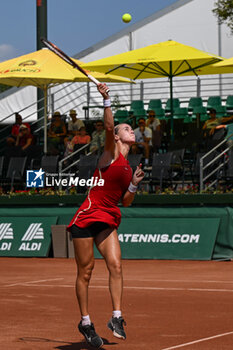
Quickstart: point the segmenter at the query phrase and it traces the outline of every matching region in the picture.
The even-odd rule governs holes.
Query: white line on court
[[[233,290],[231,289],[208,289],[202,288],[204,289],[198,288],[173,288],[155,287],[144,287],[128,286],[124,286],[124,289],[129,289],[152,290],[160,290],[182,291],[193,291],[210,292],[233,292]],[[96,288],[108,288],[108,286],[91,286],[89,287]]]
[[[199,284],[208,283],[214,283],[229,284],[233,284],[233,280],[229,281],[213,280],[177,280],[153,279],[144,279],[136,278],[138,279],[128,278],[124,278],[124,281],[138,281],[147,282],[145,281],[152,282],[162,282],[181,283],[201,283]],[[107,276],[106,278],[94,278],[97,282],[97,280],[102,281],[108,281],[108,280]]]
[[[209,340],[211,340],[217,338],[222,337],[233,334],[233,331],[229,332],[220,334],[210,337],[204,338],[190,342],[186,343],[171,347],[162,349],[160,350],[171,350],[181,348],[186,346],[191,345],[202,342]]]
[[[215,280],[161,280],[163,279],[159,280],[154,279],[151,281],[165,282],[184,283],[188,282],[186,283],[215,283],[228,284],[232,284],[233,282],[232,280],[227,281]]]
[[[128,286],[124,286],[124,289],[144,290],[152,290],[177,291],[187,291],[214,292],[228,292],[233,293],[233,289],[208,289],[202,288],[204,289],[198,288],[172,288],[156,287],[152,287]],[[35,284],[35,281],[34,283],[30,283],[20,284],[25,286],[32,287],[54,287],[59,288],[57,287],[64,288],[74,288],[74,284],[72,285],[62,285],[42,284]],[[101,285],[99,286],[94,286],[92,285],[88,287],[90,288],[97,289],[107,289],[110,287]]]
[[[20,282],[14,284],[6,285],[6,287],[10,287],[20,285],[24,285],[38,283],[51,281],[62,280],[65,278],[55,278],[53,279],[38,280],[34,281]]]
[[[147,282],[145,281],[152,282],[161,282],[180,283],[201,283],[199,284],[208,283],[212,283],[229,284],[233,284],[233,280],[231,281],[226,281],[206,280],[174,280],[154,279],[138,279],[124,278],[124,281],[130,281]],[[20,282],[12,284],[6,285],[6,287],[8,287],[20,285],[31,284],[43,282],[59,280],[64,280],[64,278],[56,278],[52,279],[49,279],[33,281]],[[93,278],[97,281],[108,281],[108,278]]]

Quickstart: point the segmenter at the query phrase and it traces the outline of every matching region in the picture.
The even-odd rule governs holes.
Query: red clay
[[[140,350],[144,349],[161,350],[169,349],[200,350],[224,350],[233,348],[233,325],[232,321],[233,307],[232,299],[233,293],[233,262],[166,261],[150,260],[139,261],[123,260],[124,276],[124,316],[127,322],[126,330],[127,334],[127,341],[122,341],[115,338],[107,328],[106,324],[111,314],[111,305],[108,290],[108,276],[103,260],[97,260],[90,289],[90,314],[98,333],[104,340],[103,350]],[[0,286],[0,329],[0,350],[47,350],[51,349],[72,350],[90,349],[76,329],[80,317],[75,295],[74,287],[76,271],[74,259],[42,259],[0,258],[1,279]]]

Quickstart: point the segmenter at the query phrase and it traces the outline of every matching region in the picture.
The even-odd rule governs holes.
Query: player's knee
[[[78,277],[82,279],[83,281],[88,283],[90,280],[92,273],[92,272],[94,268],[94,261],[84,266],[79,266],[78,271]]]
[[[112,260],[108,265],[110,273],[115,275],[117,276],[121,276],[122,274],[122,268],[121,261],[116,259],[117,260]]]

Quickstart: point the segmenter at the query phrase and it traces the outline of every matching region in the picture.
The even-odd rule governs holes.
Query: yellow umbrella
[[[201,68],[197,70],[197,74],[200,75],[220,74],[226,74],[233,73],[233,56],[232,58],[226,59],[223,60],[217,63]]]
[[[45,48],[26,55],[25,55],[0,63],[0,83],[12,86],[18,86],[16,87],[32,85],[44,89],[44,86],[49,86],[69,81],[76,82],[84,82],[90,80],[79,71],[75,69],[68,64],[51,51]],[[119,78],[115,76],[106,77],[105,75],[98,72],[93,72],[91,74],[102,81],[123,82],[129,82],[129,80],[123,78]],[[76,62],[82,63],[80,60]]]
[[[171,131],[173,134],[173,93],[172,80],[174,76],[194,75],[198,75],[197,70],[204,67],[217,62],[223,59],[222,57],[207,53],[186,45],[171,40],[167,41],[145,47],[95,61],[82,65],[83,69],[91,69],[102,72],[106,74],[112,73],[119,76],[123,76],[134,80],[137,79],[168,77],[170,81],[171,115]]]
[[[98,80],[102,82],[109,82],[128,83],[135,83],[130,80],[126,78],[114,75],[115,74],[106,74],[98,72],[99,71],[86,70],[86,72],[91,74],[93,76]],[[74,81],[77,82],[90,82],[90,80],[78,70],[74,70],[77,72],[77,76]],[[76,59],[72,58],[72,60],[81,66],[85,63],[84,62]]]
[[[190,46],[184,45],[174,41],[170,40],[131,51],[130,51],[81,65],[83,66],[81,67],[107,73],[105,74],[112,73],[115,75],[122,76],[135,80],[136,79],[144,79],[156,77],[171,77],[185,75],[196,74],[195,71],[200,68],[217,62],[223,59],[222,57],[204,52]]]
[[[45,103],[44,108],[44,151],[47,152],[47,91],[49,87],[66,82],[83,82],[88,81],[88,78],[79,71],[75,69],[68,64],[51,51],[45,48],[26,55],[21,56],[4,62],[0,63],[0,83],[12,86],[16,86],[18,87],[31,85],[43,89],[44,93],[44,99]],[[129,82],[129,80],[111,75],[107,77],[104,74],[91,72],[93,73],[91,74],[101,81],[124,82]]]
[[[214,64],[214,67],[217,68],[229,68],[230,71],[230,68],[232,73],[233,69],[232,71],[233,63],[233,57],[226,59],[218,63]]]

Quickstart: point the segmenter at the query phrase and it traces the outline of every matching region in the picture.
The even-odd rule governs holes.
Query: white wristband
[[[104,99],[103,102],[104,107],[106,108],[107,107],[111,107],[111,100],[109,99]]]
[[[128,191],[134,193],[137,191],[137,186],[132,184],[132,182],[130,182],[130,184],[128,188]]]

